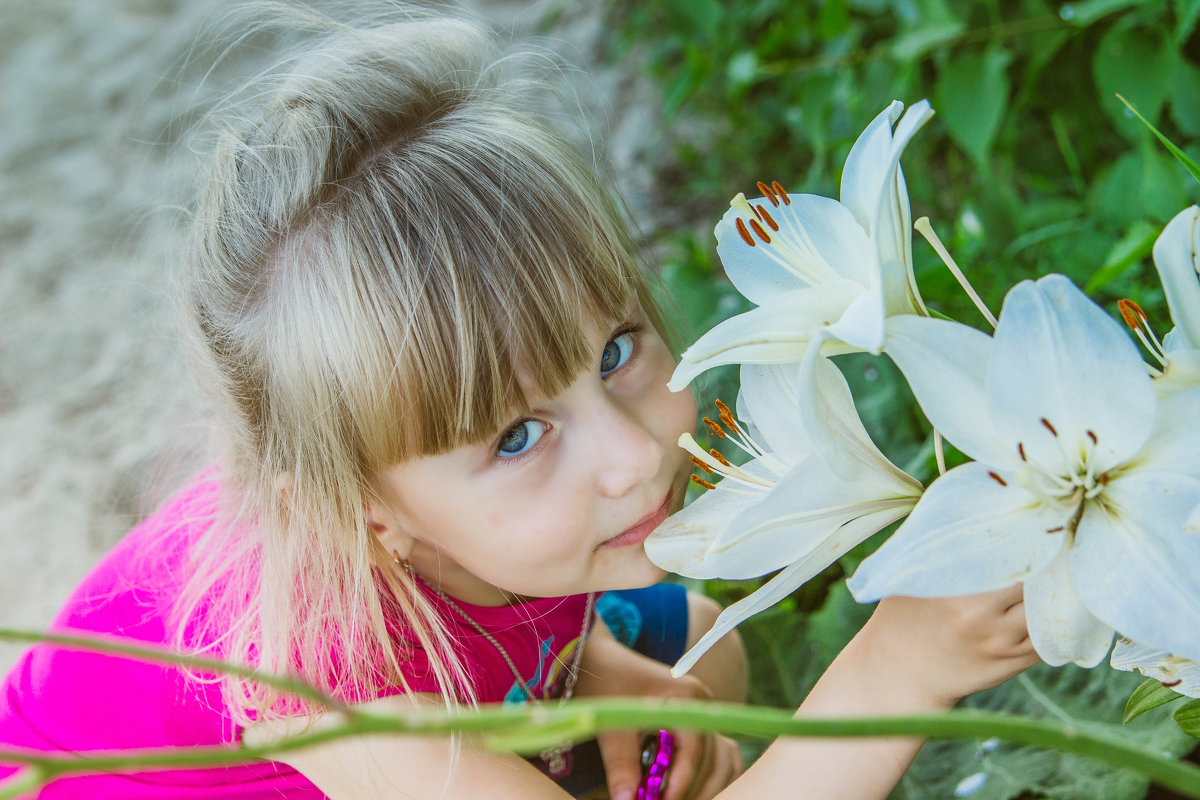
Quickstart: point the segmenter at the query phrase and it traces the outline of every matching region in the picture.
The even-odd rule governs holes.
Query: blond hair
[[[285,73],[254,84],[257,112],[240,112],[216,134],[194,226],[194,245],[182,303],[201,373],[224,433],[221,461],[226,494],[222,517],[193,548],[195,573],[179,603],[180,636],[207,642],[227,658],[297,677],[338,697],[369,699],[387,686],[404,685],[405,646],[426,650],[447,703],[475,700],[469,682],[437,613],[366,527],[364,513],[382,471],[406,459],[483,441],[528,406],[516,370],[553,396],[595,361],[582,322],[607,324],[620,319],[631,296],[652,306],[619,207],[588,165],[541,119],[520,111],[544,93],[544,85],[517,78],[485,30],[471,21],[418,17],[363,26],[340,24],[307,12],[296,12],[309,33]],[[310,710],[261,684],[225,677],[222,690],[237,722]]]

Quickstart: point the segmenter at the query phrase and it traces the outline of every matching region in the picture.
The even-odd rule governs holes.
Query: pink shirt
[[[24,748],[42,751],[84,751],[228,744],[238,741],[242,731],[231,722],[217,685],[192,681],[174,667],[43,644],[28,650],[0,686],[0,749]],[[181,587],[186,544],[202,526],[211,524],[219,486],[211,471],[180,493],[130,533],[78,586],[51,628],[104,633],[144,643],[162,644],[170,640],[163,618]],[[63,778],[45,787],[39,796],[47,800],[89,798],[321,798],[325,796],[296,771],[281,763],[259,761],[231,767]],[[506,650],[524,681],[539,696],[556,696],[562,681],[561,665],[567,662],[581,632],[587,598],[581,596],[546,598],[504,608],[458,604]],[[526,696],[495,646],[430,591],[454,637],[481,702],[523,702]],[[405,675],[414,690],[439,692],[428,673],[425,655],[418,650],[406,663]],[[0,781],[15,773],[17,766],[0,761]],[[395,686],[379,695],[401,691]]]

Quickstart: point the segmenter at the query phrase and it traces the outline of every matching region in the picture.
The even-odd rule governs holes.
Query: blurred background
[[[746,305],[720,273],[711,231],[734,194],[777,179],[789,190],[837,196],[842,163],[857,134],[889,101],[929,98],[938,114],[908,148],[903,162],[915,218],[926,216],[994,312],[1013,283],[1050,272],[1064,272],[1110,311],[1121,296],[1137,300],[1161,334],[1170,323],[1148,253],[1164,222],[1200,196],[1200,187],[1116,98],[1118,93],[1193,157],[1200,157],[1200,0],[983,0],[612,0],[604,2],[478,0],[471,4],[506,33],[539,35],[582,71],[567,75],[602,147],[598,164],[622,189],[687,341]],[[0,0],[0,383],[0,627],[44,628],[73,585],[191,467],[204,437],[179,356],[169,295],[176,249],[196,160],[189,155],[188,130],[231,84],[269,62],[270,42],[252,42],[220,58],[223,43],[196,39],[223,0]],[[930,744],[897,792],[897,798],[1139,798],[1148,795],[1144,781],[1094,763],[988,741]],[[839,579],[878,543],[873,540],[743,630],[752,651],[755,702],[793,706],[871,611],[852,602]],[[1115,728],[1137,677],[1105,670],[1035,669],[971,704]],[[926,483],[934,475],[929,428],[887,359],[859,356],[840,360],[869,430],[892,460]],[[913,248],[921,291],[931,306],[963,322],[983,323],[932,251],[918,238]],[[1160,708],[1121,730],[1147,744],[1182,755],[1193,746]],[[724,369],[703,385],[704,398],[736,396],[736,372]],[[726,603],[754,586],[712,581],[706,589]],[[18,648],[0,644],[0,669],[14,661]]]

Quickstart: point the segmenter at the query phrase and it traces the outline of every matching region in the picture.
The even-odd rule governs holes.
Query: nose
[[[596,459],[600,467],[597,477],[598,489],[603,496],[615,498],[622,497],[656,476],[663,465],[664,448],[639,415],[609,396],[598,411],[597,430],[600,452]]]

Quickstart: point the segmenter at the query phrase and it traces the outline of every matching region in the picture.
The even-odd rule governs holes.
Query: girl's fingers
[[[600,750],[610,796],[614,798],[635,798],[641,779],[641,758],[640,737],[636,732],[622,731],[607,731],[598,734],[596,738]]]
[[[1006,614],[1012,611],[1015,607],[1023,605],[1023,584],[1016,584],[1005,589],[999,590],[998,594],[998,598],[1004,605]]]
[[[713,768],[709,773],[706,780],[697,788],[690,800],[711,800],[732,783],[744,770],[743,762],[740,750],[732,740],[718,736]]]
[[[712,767],[714,736],[707,734],[683,732],[675,734],[675,748],[668,773],[667,788],[662,800],[692,800],[698,787],[702,785]]]

